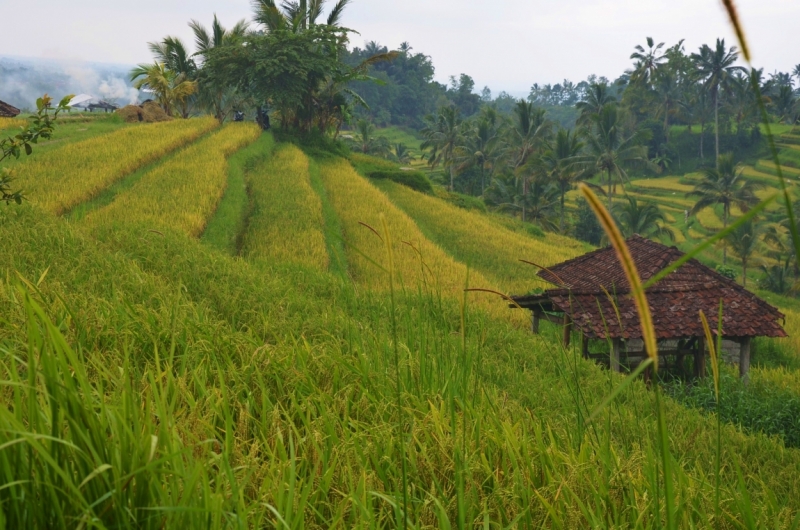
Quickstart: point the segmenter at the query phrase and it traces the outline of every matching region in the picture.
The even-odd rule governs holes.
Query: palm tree
[[[719,97],[720,89],[727,84],[733,73],[739,71],[746,71],[743,67],[733,65],[739,57],[736,46],[726,49],[724,39],[717,39],[716,46],[713,50],[707,45],[703,45],[697,54],[692,54],[692,58],[695,63],[699,77],[704,80],[704,87],[711,96],[714,110],[715,128],[715,151],[716,161],[719,162]]]
[[[523,196],[527,196],[530,181],[533,177],[530,170],[526,165],[529,159],[539,148],[543,146],[550,133],[551,124],[545,118],[545,110],[537,108],[530,102],[520,99],[514,107],[512,126],[509,131],[508,152],[513,170],[521,183]],[[522,220],[525,221],[527,216],[526,201],[522,201]]]
[[[641,82],[647,85],[653,78],[656,72],[664,61],[666,57],[660,50],[665,45],[664,41],[654,46],[654,41],[651,36],[646,38],[648,49],[646,50],[642,45],[637,45],[634,52],[629,58],[637,61],[631,80],[634,82]]]
[[[279,8],[274,0],[253,0],[254,20],[267,28],[269,32],[282,31],[290,31],[296,33],[302,32],[318,24],[317,20],[323,12],[327,0],[302,0],[282,2]],[[338,0],[329,13],[325,25],[338,27],[345,9],[351,0]]]
[[[413,158],[407,146],[401,143],[397,143],[393,146],[393,150],[392,154],[396,161],[401,164],[409,164],[413,159]]]
[[[458,150],[458,170],[463,170],[469,168],[477,168],[480,175],[481,187],[481,194],[485,192],[487,184],[487,179],[490,183],[500,154],[500,142],[495,125],[496,115],[492,115],[491,112],[484,112],[484,116],[469,125],[465,132],[463,144]]]
[[[637,164],[642,165],[657,171],[659,167],[648,160],[648,149],[646,145],[641,145],[644,139],[644,133],[639,129],[630,134],[625,134],[621,114],[615,104],[605,104],[592,121],[592,127],[584,133],[587,144],[588,154],[580,158],[582,166],[590,172],[605,175],[607,187],[607,201],[608,209],[612,210],[612,186],[615,178],[620,181],[627,180],[626,166]]]
[[[357,150],[364,154],[370,154],[380,156],[385,156],[390,153],[389,142],[384,136],[375,136],[376,128],[372,123],[363,119],[359,119],[356,125],[356,133],[354,137],[354,142]]]
[[[545,109],[538,109],[530,102],[521,99],[515,104],[513,115],[514,119],[513,126],[510,131],[509,147],[512,152],[512,163],[515,170],[524,165],[537,148],[543,145],[550,131],[551,124],[545,120]]]
[[[450,172],[450,191],[454,191],[454,183],[456,166],[455,161],[458,147],[462,145],[462,137],[461,120],[457,106],[450,105],[440,108],[437,116],[426,116],[426,124],[421,133],[425,139],[421,146],[422,149],[433,148],[433,152],[429,159],[429,164],[434,168],[440,164]]]
[[[170,70],[179,74],[183,74],[190,79],[194,79],[197,70],[197,66],[193,58],[185,44],[179,37],[167,36],[160,42],[154,42],[148,43],[148,47],[153,54],[157,62],[161,62]]]
[[[241,20],[230,29],[224,28],[215,13],[210,31],[196,20],[191,20],[189,25],[195,37],[195,45],[197,50],[194,56],[199,58],[204,62],[213,50],[225,46],[235,45],[244,38],[248,30],[248,22]],[[239,103],[234,96],[236,92],[232,88],[221,86],[217,83],[207,83],[200,79],[200,99],[219,121],[223,122],[232,109]]]
[[[780,122],[785,122],[792,125],[796,120],[797,105],[798,101],[791,87],[786,85],[780,86],[772,101],[772,105]]]
[[[655,203],[647,202],[638,203],[635,197],[626,195],[627,202],[622,203],[615,208],[617,222],[624,236],[629,237],[636,234],[646,237],[665,237],[672,241],[675,237],[674,231],[666,225],[667,220],[664,214]]]
[[[616,102],[616,98],[610,93],[609,86],[605,83],[592,83],[589,88],[583,101],[578,102],[575,106],[581,113],[577,121],[579,125],[585,125],[591,122],[593,116],[597,116],[602,108],[607,104]]]
[[[533,222],[546,229],[554,229],[556,225],[555,220],[558,214],[557,209],[559,201],[559,193],[556,187],[540,178],[533,178],[524,190],[521,181],[509,174],[498,176],[487,189],[485,195],[487,204],[495,206],[501,211],[526,212],[528,217],[523,222]]]
[[[800,64],[799,64],[795,66],[792,71],[792,75],[797,78],[799,83],[800,83]]]
[[[766,290],[780,294],[787,294],[793,289],[794,285],[790,278],[791,270],[788,262],[770,266],[762,264],[760,268],[764,273],[764,277],[759,281],[759,285]]]
[[[578,134],[565,129],[559,129],[553,142],[549,143],[546,150],[539,159],[540,170],[544,173],[546,180],[554,184],[559,193],[560,201],[559,232],[564,233],[565,203],[565,194],[572,189],[575,183],[585,176],[586,172],[577,162],[580,153],[584,145],[580,140]]]
[[[682,101],[683,92],[677,81],[676,77],[672,72],[662,69],[651,79],[654,79],[654,90],[657,97],[658,105],[655,111],[655,117],[663,117],[663,123],[665,138],[669,139],[669,118],[679,112]]]
[[[186,101],[196,90],[196,82],[186,79],[185,74],[177,74],[169,69],[162,63],[157,62],[151,65],[141,64],[131,71],[130,78],[133,83],[134,88],[148,90],[153,93],[167,115],[171,116],[174,107],[184,105]]]
[[[752,219],[748,220],[735,227],[731,233],[726,237],[726,242],[730,245],[732,252],[742,261],[742,278],[743,286],[746,287],[747,279],[747,269],[748,263],[753,256],[759,249],[759,242],[762,231],[759,224]]]
[[[731,207],[735,205],[744,212],[759,202],[755,192],[763,187],[762,184],[743,178],[743,171],[734,161],[732,154],[720,156],[716,168],[704,168],[703,173],[703,178],[687,196],[699,197],[697,201],[689,213],[693,215],[705,208],[720,204],[723,209],[723,229],[727,227],[730,216]],[[723,246],[723,264],[726,264],[727,252],[727,246]]]

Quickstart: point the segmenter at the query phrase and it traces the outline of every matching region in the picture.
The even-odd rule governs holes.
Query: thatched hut
[[[741,286],[695,260],[691,259],[646,290],[659,346],[659,356],[662,363],[681,367],[686,356],[694,357],[694,374],[701,377],[705,375],[705,336],[699,314],[702,309],[708,319],[712,331],[716,336],[720,301],[722,305],[722,334],[724,339],[739,346],[739,373],[746,379],[749,368],[751,339],[758,336],[785,337],[786,333],[779,322],[785,318],[780,311]],[[582,334],[582,353],[587,358],[607,359],[610,367],[619,372],[622,362],[631,368],[643,359],[642,336],[638,315],[624,272],[613,247],[606,247],[540,271],[537,275],[556,286],[540,294],[513,296],[514,306],[531,310],[533,332],[538,333],[540,320],[547,320],[563,326],[565,342],[569,342],[570,332],[574,330]],[[635,235],[626,241],[643,283],[683,256],[680,250]],[[589,347],[591,338],[611,341],[611,353],[592,353]]]
[[[19,115],[21,111],[17,108],[0,100],[0,117],[7,118],[11,118],[15,117]]]

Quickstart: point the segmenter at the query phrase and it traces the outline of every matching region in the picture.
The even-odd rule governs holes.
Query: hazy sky
[[[393,48],[404,41],[433,58],[438,81],[463,72],[472,75],[479,88],[488,85],[495,91],[526,92],[533,82],[552,83],[568,78],[576,82],[593,73],[613,78],[630,66],[629,56],[635,44],[644,43],[646,35],[671,44],[684,37],[689,51],[722,36],[731,44],[736,43],[719,0],[404,0],[354,0],[347,11],[343,24],[361,33],[352,37],[355,46],[372,39]],[[5,23],[0,34],[0,54],[130,64],[151,60],[145,43],[173,34],[192,41],[186,22],[193,17],[208,25],[215,11],[226,26],[250,15],[250,0],[139,0],[130,3],[117,0],[28,0],[17,5],[23,12],[18,23]],[[771,72],[777,69],[787,71],[800,61],[800,31],[796,31],[800,13],[799,0],[738,0],[738,4],[751,45],[755,64]]]

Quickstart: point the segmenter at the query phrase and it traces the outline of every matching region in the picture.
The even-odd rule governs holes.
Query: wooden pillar
[[[612,341],[612,346],[610,356],[610,369],[615,372],[620,372],[620,362],[621,342],[621,338],[613,338]]]
[[[563,341],[565,347],[569,347],[570,343],[571,335],[571,326],[572,328],[570,317],[569,319],[569,314],[565,312],[563,319],[564,324],[563,335]]]
[[[539,327],[541,315],[541,311],[537,309],[532,309],[532,317],[531,330],[533,334],[539,334]]]
[[[749,381],[750,353],[751,341],[751,337],[745,337],[741,340],[740,347],[740,355],[739,368],[740,376],[746,385]]]
[[[582,356],[587,359],[589,358],[589,340],[588,336],[584,335],[582,337]]]
[[[694,375],[698,378],[702,378],[706,376],[706,365],[705,344],[705,340],[703,337],[699,337],[697,341],[697,348],[694,357]]]

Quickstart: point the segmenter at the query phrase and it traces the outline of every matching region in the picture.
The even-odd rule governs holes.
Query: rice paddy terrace
[[[520,293],[542,286],[521,258],[546,266],[583,253],[586,246],[564,236],[530,236],[489,215],[467,211],[389,181],[370,182],[345,159],[278,142],[252,124],[220,124],[208,118],[150,124],[119,124],[110,120],[64,126],[32,156],[12,165],[29,203],[0,208],[0,381],[0,528],[315,528],[466,527],[503,528],[654,527],[797,528],[800,523],[800,452],[780,439],[722,424],[718,485],[715,472],[717,425],[715,418],[667,399],[664,405],[670,457],[661,459],[653,393],[638,380],[600,406],[622,379],[561,346],[556,328],[534,337],[522,316],[493,293],[465,291],[465,287]],[[689,177],[635,183],[630,192],[659,198],[680,223]],[[798,370],[754,367],[751,383],[798,391]],[[712,216],[682,232],[713,230]],[[767,164],[751,169],[767,182],[775,180]],[[789,312],[788,332],[799,332],[796,314]],[[794,351],[793,338],[769,346]]]

